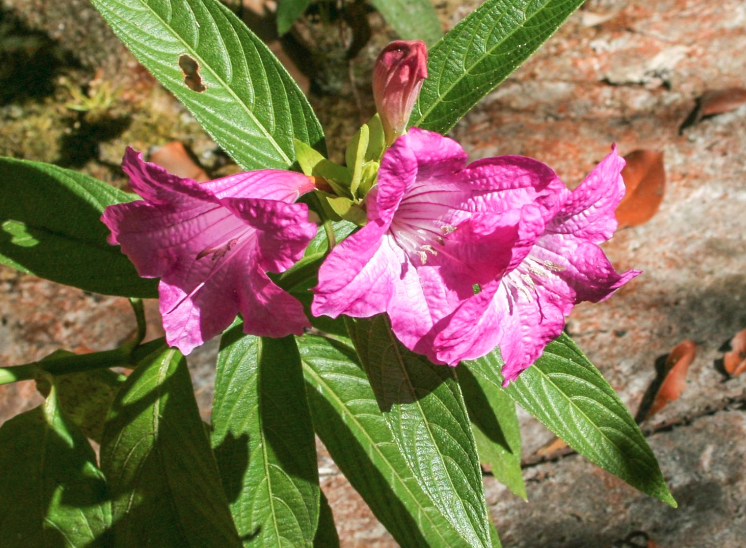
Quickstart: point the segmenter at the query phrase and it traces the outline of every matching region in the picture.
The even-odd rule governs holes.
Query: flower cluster
[[[415,128],[405,133],[410,112],[426,74],[426,49],[421,42],[394,42],[381,53],[374,76],[374,90],[387,142],[375,185],[364,199],[367,224],[335,247],[320,267],[311,310],[314,315],[365,317],[387,313],[394,333],[408,349],[427,356],[433,363],[455,365],[462,360],[478,358],[499,347],[503,357],[506,383],[514,379],[539,357],[545,345],[559,335],[572,308],[581,301],[599,302],[639,273],[617,273],[598,245],[611,237],[616,227],[614,211],[625,191],[620,173],[624,163],[614,148],[577,189],[570,192],[550,167],[521,155],[494,157],[467,164],[467,156],[458,143],[439,134]],[[240,311],[246,333],[275,337],[301,333],[309,324],[300,302],[274,284],[265,272],[284,272],[299,259],[316,230],[305,204],[293,203],[301,194],[314,190],[314,178],[292,172],[269,170],[249,172],[201,184],[169,174],[129,149],[123,162],[133,188],[145,200],[108,207],[102,219],[112,231],[111,243],[119,243],[144,277],[160,277],[160,306],[168,342],[186,353],[226,328]]]

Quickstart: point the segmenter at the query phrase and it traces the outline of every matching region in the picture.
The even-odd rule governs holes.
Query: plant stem
[[[125,367],[133,367],[148,355],[162,346],[165,341],[161,338],[149,342],[132,349],[125,346],[111,350],[86,354],[64,354],[57,356],[52,356],[36,362],[15,366],[0,368],[0,385],[35,378],[37,374],[44,372],[54,375],[62,375],[118,366]]]

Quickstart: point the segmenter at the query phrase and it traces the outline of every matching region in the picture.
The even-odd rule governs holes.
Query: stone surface
[[[746,481],[742,468],[746,458],[746,417],[738,405],[713,412],[727,398],[744,398],[746,376],[726,380],[717,367],[725,342],[746,325],[746,107],[704,120],[680,134],[679,128],[704,90],[746,85],[746,7],[741,0],[650,0],[646,2],[595,0],[588,3],[531,59],[460,122],[452,132],[474,159],[501,154],[527,154],[550,164],[568,184],[575,187],[615,141],[623,155],[641,147],[664,151],[668,185],[660,212],[645,225],[620,231],[605,248],[618,269],[639,268],[645,272],[604,304],[578,306],[567,325],[570,333],[619,393],[634,414],[655,376],[655,362],[683,339],[693,339],[699,347],[683,396],[649,420],[650,442],[680,507],[675,510],[639,493],[575,455],[525,468],[529,503],[523,503],[489,476],[484,479],[491,512],[506,546],[550,548],[633,546],[624,539],[648,537],[662,548],[741,548],[746,542]],[[82,170],[120,185],[124,182],[115,165],[127,142],[144,149],[174,139],[186,140],[209,166],[220,168],[219,153],[182,108],[149,79],[116,41],[89,5],[83,1],[0,0],[0,13],[11,13],[29,28],[47,34],[66,51],[74,51],[80,66],[63,74],[81,87],[102,67],[103,78],[137,92],[118,97],[113,110],[134,120],[127,129],[100,142],[96,154],[81,165]],[[80,351],[110,348],[122,342],[135,328],[126,300],[88,294],[2,269],[0,273],[0,366],[36,360],[61,347]],[[69,100],[63,84],[55,80],[55,92],[40,106],[12,102],[0,109],[4,127],[0,153],[48,161],[60,158],[59,139],[81,122],[56,104]],[[350,66],[351,81],[343,84],[339,95],[313,96],[335,159],[359,122],[372,114],[369,72],[378,49],[392,36],[377,16],[372,16],[373,38]],[[322,486],[331,503],[344,546],[388,547],[396,545],[318,444]],[[189,359],[203,417],[208,420],[217,343],[211,342]],[[39,403],[32,384],[0,387],[0,421]],[[529,458],[553,436],[523,412],[524,457]],[[480,2],[451,0],[437,3],[444,25],[451,26]]]

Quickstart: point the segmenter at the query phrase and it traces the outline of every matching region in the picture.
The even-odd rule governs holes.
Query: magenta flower
[[[185,354],[227,328],[239,312],[244,316],[244,332],[255,335],[277,337],[301,333],[309,324],[300,302],[274,284],[265,272],[284,272],[298,260],[316,231],[316,225],[308,220],[307,205],[293,203],[299,195],[314,189],[309,178],[299,173],[276,170],[262,170],[243,173],[201,184],[172,175],[157,165],[143,161],[140,154],[128,147],[123,162],[123,169],[129,175],[132,187],[144,200],[107,207],[101,219],[111,230],[110,243],[118,244],[135,265],[140,275],[147,278],[159,277],[160,310],[168,344],[177,347]]]
[[[374,68],[373,81],[374,98],[384,131],[387,145],[391,145],[395,139],[404,133],[412,110],[417,99],[424,80],[427,76],[427,48],[424,42],[418,40],[412,41],[399,40],[389,43],[379,54]]]
[[[466,166],[466,154],[456,142],[435,133],[414,128],[395,142],[383,157],[376,185],[366,197],[368,224],[337,246],[321,266],[312,308],[313,315],[365,317],[387,312],[396,337],[411,350],[424,354],[437,363],[454,363],[453,359],[442,359],[435,354],[433,345],[436,335],[448,326],[451,314],[474,295],[474,284],[487,284],[513,269],[520,263],[555,212],[563,185],[550,168],[530,158],[511,156],[485,159]]]
[[[633,270],[618,274],[598,245],[611,238],[617,226],[614,212],[625,191],[621,173],[624,162],[613,146],[612,151],[588,176],[574,192],[563,190],[561,205],[523,261],[513,270],[487,284],[482,285],[482,291],[460,307],[444,330],[434,340],[437,359],[450,363],[483,356],[499,345],[504,362],[503,373],[506,383],[515,379],[540,356],[546,344],[558,337],[564,326],[565,318],[576,304],[582,301],[600,302],[641,272]]]

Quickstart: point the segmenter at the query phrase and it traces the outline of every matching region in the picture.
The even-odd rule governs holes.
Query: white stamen
[[[452,225],[448,224],[444,224],[441,228],[441,229],[445,235],[448,235],[456,231],[456,227]]]
[[[416,252],[419,257],[421,261],[422,265],[426,265],[427,261],[427,254],[423,251],[418,251]]]
[[[432,254],[434,256],[436,256],[438,254],[432,246],[428,244],[421,246],[421,249]]]

